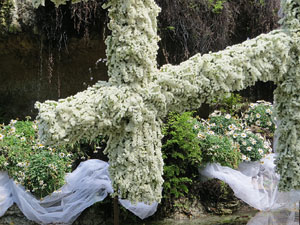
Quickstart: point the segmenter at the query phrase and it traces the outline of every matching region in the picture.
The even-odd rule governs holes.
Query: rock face
[[[107,225],[111,224],[109,218],[110,214],[101,207],[101,204],[95,204],[84,211],[77,219],[73,224],[76,225]],[[0,218],[0,225],[35,225],[39,224],[27,219],[16,205],[14,204],[13,206],[9,208],[5,214],[1,217]]]
[[[0,225],[37,225],[34,222],[27,219],[15,204],[13,206],[9,208],[5,214],[1,217],[0,218]]]
[[[0,5],[0,123],[7,122],[11,119],[16,118],[24,119],[25,115],[35,117],[34,102],[39,101],[43,102],[48,99],[55,100],[69,96],[85,89],[99,80],[107,80],[107,69],[105,63],[105,47],[103,35],[104,23],[103,17],[99,16],[95,20],[96,14],[87,13],[80,7],[87,7],[101,13],[100,4],[94,4],[82,6],[81,5],[56,8],[48,2],[45,7],[35,9],[30,5],[32,1],[4,0]],[[93,23],[97,29],[92,31],[88,25],[86,24]]]
[[[67,46],[69,49],[61,52],[49,50],[48,46],[45,47],[39,36],[32,36],[23,33],[16,35],[12,34],[5,40],[0,38],[0,122],[15,118],[23,118],[28,115],[33,116],[36,114],[33,108],[35,102],[50,99],[54,100],[72,95],[84,89],[98,80],[103,80],[107,79],[106,66],[102,63],[95,64],[101,58],[105,58],[105,45],[100,39],[92,40],[87,43],[79,39],[75,39],[70,40]]]

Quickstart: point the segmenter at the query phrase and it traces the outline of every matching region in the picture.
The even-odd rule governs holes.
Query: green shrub
[[[219,111],[214,111],[213,113],[209,115],[209,119],[208,120],[209,124],[208,125],[211,130],[219,134],[220,135],[225,135],[238,129],[242,129],[242,125],[241,120],[237,119],[237,118],[232,116],[229,114],[223,114]]]
[[[238,145],[239,148],[242,154],[242,159],[245,161],[258,161],[266,155],[272,152],[272,148],[270,147],[270,143],[265,140],[260,134],[255,134],[249,129],[247,129],[243,131],[238,131],[238,130],[231,134],[231,136]]]
[[[227,136],[222,134],[224,130],[220,128],[215,129],[215,131],[212,129],[218,126],[214,123],[210,123],[203,119],[201,125],[197,124],[194,125],[194,128],[197,133],[197,136],[200,140],[200,147],[202,151],[203,163],[219,163],[223,166],[227,166],[233,168],[237,168],[241,160],[241,155],[236,146],[233,142],[231,138]],[[224,121],[227,122],[227,120],[224,116]],[[217,132],[220,131],[220,133]]]
[[[164,177],[165,181],[163,186],[164,190],[164,197],[167,198],[178,197],[183,196],[188,193],[188,186],[197,175],[198,177],[198,167],[200,166],[202,159],[200,147],[200,140],[194,130],[194,125],[198,121],[193,118],[191,112],[187,112],[182,114],[170,113],[163,129],[164,136],[162,150],[165,165],[164,166]]]
[[[37,138],[37,126],[35,122],[29,121],[29,119],[26,121],[21,121],[11,120],[10,124],[6,125],[1,125],[0,130],[0,170],[7,171],[10,177],[14,179],[16,183],[23,185],[27,190],[32,192],[38,197],[43,197],[51,193],[62,186],[64,182],[64,177],[66,172],[70,172],[72,166],[73,158],[72,154],[69,154],[64,147],[53,148],[42,145]]]

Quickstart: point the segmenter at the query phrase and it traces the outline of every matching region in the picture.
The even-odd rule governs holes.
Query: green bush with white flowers
[[[28,192],[31,192],[40,198],[45,196],[60,188],[64,183],[64,177],[67,172],[71,172],[73,160],[73,155],[67,151],[65,147],[53,148],[45,146],[38,141],[37,134],[37,126],[35,122],[29,121],[29,117],[26,121],[21,121],[13,120],[7,125],[1,124],[0,129],[0,170],[7,171],[9,176],[14,179],[15,182],[24,186]]]

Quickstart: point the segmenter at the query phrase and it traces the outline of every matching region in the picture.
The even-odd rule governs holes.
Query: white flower
[[[197,125],[196,123],[194,126],[194,129],[198,129],[199,127],[198,123]]]
[[[260,155],[263,155],[264,153],[263,149],[259,148],[258,151]]]
[[[266,113],[271,114],[273,112],[269,109],[270,108],[266,109]]]
[[[256,115],[256,118],[260,118],[261,116],[258,112]]]
[[[39,143],[37,145],[39,149],[40,147],[40,149],[45,147],[43,144]]]
[[[237,138],[238,136],[237,132],[236,134],[235,132],[233,135],[233,138]]]
[[[268,126],[272,126],[272,122],[270,121],[268,121],[267,124]]]
[[[37,129],[38,128],[36,124],[33,124],[32,126],[36,131]]]
[[[255,139],[251,138],[249,139],[252,145],[255,145],[257,142]]]
[[[11,133],[15,133],[16,129],[15,127],[11,127],[9,132]]]
[[[17,121],[18,120],[11,120],[10,123],[10,125],[14,125]]]
[[[246,156],[242,154],[242,160],[246,160],[247,157]]]
[[[249,115],[247,114],[243,117],[246,119],[250,118],[249,117]]]
[[[248,158],[247,156],[245,161],[249,162],[250,160],[249,156]]]
[[[21,137],[21,141],[26,141],[26,138],[25,137]]]
[[[247,136],[247,134],[245,133],[241,133],[241,137],[246,138]]]
[[[260,124],[261,124],[259,120],[258,120],[254,123],[258,126],[260,126]]]
[[[6,162],[5,161],[4,166],[8,166],[10,164]]]
[[[201,139],[205,139],[206,138],[205,135],[203,135],[200,131],[197,136],[197,137]]]
[[[209,124],[210,127],[215,127],[217,125],[214,123]]]
[[[255,103],[250,103],[250,107],[253,108],[258,105]]]
[[[212,117],[218,116],[222,113],[220,111],[216,110],[209,116]]]
[[[229,131],[230,130],[234,130],[235,129],[235,125],[233,124],[232,124],[228,126]]]
[[[40,182],[39,180],[39,185],[43,185],[44,183],[44,181],[42,179]]]
[[[59,156],[62,158],[66,155],[62,152],[58,154],[60,155]]]
[[[214,132],[210,130],[211,131],[206,132],[211,135],[212,135],[216,134]]]
[[[3,140],[4,139],[4,135],[2,134],[0,134],[0,140]]]
[[[250,145],[248,148],[247,146],[247,151],[251,151],[252,149],[252,147]]]
[[[23,167],[24,167],[25,163],[21,162],[20,162],[16,164],[18,165],[16,166]]]
[[[231,117],[231,115],[230,114],[226,114],[225,117],[226,119],[230,119]]]
[[[242,145],[246,146],[248,144],[244,141],[243,140]]]

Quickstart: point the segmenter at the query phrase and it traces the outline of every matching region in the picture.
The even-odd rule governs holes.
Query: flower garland
[[[281,190],[300,189],[300,150],[298,146],[300,122],[300,106],[298,97],[300,82],[298,54],[300,38],[297,32],[281,30],[261,35],[256,38],[234,46],[228,47],[223,51],[202,55],[198,54],[177,66],[166,65],[158,70],[155,59],[158,47],[157,24],[156,19],[159,9],[153,0],[110,0],[106,5],[109,9],[111,35],[106,39],[110,82],[99,82],[85,91],[58,101],[47,101],[43,103],[35,103],[40,112],[38,116],[40,138],[44,143],[53,144],[68,142],[73,143],[84,137],[92,139],[99,134],[105,134],[110,137],[106,151],[110,160],[110,173],[116,194],[133,202],[142,201],[149,203],[161,200],[161,192],[163,165],[160,149],[161,145],[161,120],[170,110],[180,112],[191,109],[198,108],[202,103],[222,94],[232,91],[241,90],[249,86],[254,85],[256,81],[274,81],[278,86],[275,94],[277,117],[280,122],[278,129],[279,139],[277,149],[280,155],[277,164],[277,169],[281,176],[280,186]],[[295,29],[299,27],[299,19],[294,17],[300,9],[299,0],[281,2],[285,16],[282,20],[284,29]]]

